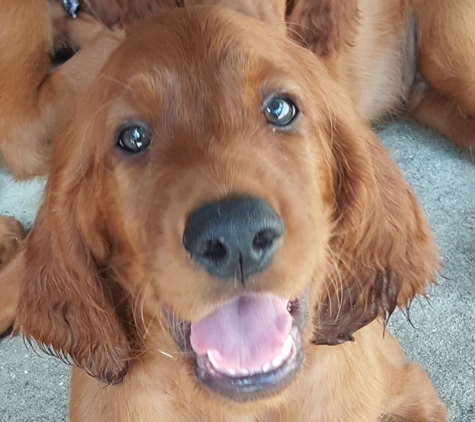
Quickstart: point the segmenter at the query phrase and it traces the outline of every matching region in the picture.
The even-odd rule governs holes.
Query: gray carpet
[[[417,193],[424,208],[428,219],[435,232],[444,265],[443,276],[439,278],[439,286],[431,289],[428,301],[414,302],[411,311],[412,327],[398,311],[391,320],[390,329],[400,341],[409,357],[418,361],[426,368],[443,401],[447,403],[451,422],[475,422],[475,165],[472,159],[449,144],[439,136],[410,124],[397,122],[377,127],[381,140],[391,151],[394,158]],[[54,359],[43,355],[38,356],[33,352],[25,348],[21,339],[3,341],[0,347],[0,420],[16,422],[59,422],[67,420],[68,378],[68,367]],[[31,224],[42,187],[40,182],[14,184],[5,175],[0,175],[0,213],[17,216],[24,223]]]

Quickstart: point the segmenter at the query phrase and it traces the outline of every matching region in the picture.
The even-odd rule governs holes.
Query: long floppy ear
[[[287,23],[289,30],[289,36],[302,46],[309,49],[321,57],[324,57],[339,52],[345,47],[352,44],[358,29],[358,0],[289,0],[287,8]]]
[[[21,332],[28,341],[36,341],[42,349],[67,360],[66,354],[78,366],[94,377],[111,384],[119,383],[127,371],[131,351],[128,336],[115,310],[114,296],[115,282],[108,278],[105,267],[108,251],[107,238],[96,198],[100,193],[93,190],[99,183],[90,183],[93,164],[88,152],[80,153],[78,140],[74,138],[75,128],[63,132],[64,142],[54,150],[51,173],[48,180],[44,197],[33,227],[16,262],[17,274],[21,287],[15,323],[15,333]]]
[[[405,308],[416,294],[424,294],[427,281],[432,283],[439,268],[438,251],[420,205],[387,151],[379,144],[374,133],[362,123],[352,110],[345,110],[345,116],[334,116],[330,135],[333,139],[332,147],[334,160],[334,186],[336,198],[336,226],[331,243],[331,258],[333,262],[333,270],[328,279],[324,291],[325,297],[319,303],[315,318],[315,344],[337,344],[353,339],[353,333],[368,324],[379,316],[389,317],[396,307]]]

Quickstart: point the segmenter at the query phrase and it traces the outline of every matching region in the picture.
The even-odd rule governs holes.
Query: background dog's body
[[[37,176],[44,176],[48,173],[50,143],[59,127],[73,115],[77,97],[82,90],[94,79],[112,49],[115,48],[120,38],[120,34],[109,31],[100,22],[93,19],[68,19],[60,2],[53,0],[33,0],[17,1],[1,0],[0,5],[0,92],[0,164],[18,179],[25,179]],[[50,61],[50,57],[56,49],[66,44],[78,49],[88,41],[88,46],[65,64],[53,70]]]
[[[472,151],[475,144],[475,87],[474,70],[475,34],[470,23],[475,19],[475,9],[471,0],[458,0],[451,2],[440,0],[392,0],[388,1],[368,0],[335,1],[321,2],[309,0],[294,0],[288,19],[289,33],[298,43],[322,55],[330,72],[347,89],[362,116],[371,121],[381,118],[385,113],[403,111],[419,122],[438,131],[462,148]]]

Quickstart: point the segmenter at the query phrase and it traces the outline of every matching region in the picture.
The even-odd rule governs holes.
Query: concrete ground
[[[390,329],[400,341],[409,357],[421,363],[427,370],[443,401],[448,404],[450,422],[475,422],[475,164],[473,160],[435,134],[407,123],[396,122],[382,125],[377,128],[381,140],[391,151],[394,158],[417,193],[436,236],[444,265],[443,276],[439,278],[439,286],[430,290],[429,301],[415,301],[411,309],[412,327],[398,311],[391,320]],[[27,349],[19,338],[2,342],[0,349],[0,421],[23,422],[61,422],[67,420],[68,382],[68,366],[54,359]],[[14,215],[27,225],[32,223],[43,184],[37,181],[28,183],[15,184],[6,176],[0,174],[0,213]]]

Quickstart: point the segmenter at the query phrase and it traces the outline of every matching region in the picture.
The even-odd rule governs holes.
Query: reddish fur
[[[372,120],[401,107],[410,94],[403,82],[404,55],[403,50],[409,13],[414,15],[418,34],[418,68],[429,87],[425,90],[416,90],[417,101],[410,100],[408,110],[410,115],[420,122],[434,128],[465,149],[473,151],[475,143],[475,95],[474,62],[475,36],[471,24],[475,18],[475,9],[471,0],[458,0],[454,3],[443,0],[391,0],[387,2],[375,0],[292,0],[287,2],[274,2],[279,8],[278,23],[282,19],[285,6],[288,32],[292,39],[324,58],[329,69],[351,94],[363,117]],[[60,126],[73,115],[78,93],[93,80],[108,54],[118,42],[116,34],[108,34],[102,23],[116,28],[144,18],[164,8],[186,6],[193,3],[222,4],[245,10],[256,6],[257,17],[270,21],[275,15],[272,4],[261,6],[250,1],[204,0],[82,0],[80,19],[68,19],[58,0],[28,0],[15,2],[0,0],[0,74],[0,102],[2,109],[0,120],[0,163],[19,180],[48,173],[50,141]],[[84,51],[53,72],[50,67],[49,54],[61,43],[67,43],[76,48],[87,45]],[[101,23],[90,17],[95,16]]]
[[[22,282],[15,330],[60,355],[68,353],[80,369],[73,369],[71,396],[71,420],[75,422],[157,421],[350,421],[445,422],[445,409],[420,366],[407,362],[397,342],[387,332],[384,337],[381,318],[398,306],[403,307],[417,294],[422,294],[438,268],[437,249],[416,199],[394,163],[356,112],[353,101],[329,75],[316,56],[286,40],[283,31],[223,8],[190,8],[186,10],[170,10],[130,30],[130,37],[113,53],[99,77],[83,97],[73,120],[55,139],[49,180],[37,220],[22,250],[0,278],[2,284]],[[309,287],[311,318],[303,334],[305,361],[297,380],[282,393],[259,401],[243,404],[232,403],[199,386],[193,374],[193,365],[178,352],[161,308],[165,307],[184,320],[197,320],[224,300],[246,292],[270,292],[290,300]],[[227,194],[244,194],[262,198],[278,212],[285,225],[284,241],[271,264],[244,287],[212,278],[192,264],[180,240],[188,214],[199,205]],[[260,114],[262,87],[289,90],[303,111],[300,120],[291,131],[272,132]],[[148,152],[128,158],[113,146],[118,125],[137,116],[151,128],[154,140]],[[333,347],[312,345],[346,340],[354,335],[356,341]],[[121,385],[105,387],[99,380],[117,384],[123,378]],[[274,24],[283,18],[276,16],[265,21]],[[254,13],[246,2],[246,14]]]
[[[47,174],[49,157],[49,143],[60,125],[73,115],[77,94],[93,80],[109,53],[116,44],[118,35],[106,30],[102,24],[88,20],[67,20],[59,2],[47,0],[27,0],[16,2],[0,0],[0,93],[1,114],[0,119],[0,163],[18,179],[23,179]],[[80,46],[79,38],[86,39],[85,32],[91,41],[84,50],[64,65],[54,70],[50,66],[49,54],[65,41],[76,47]],[[94,38],[95,34],[100,34],[99,38]]]
[[[323,57],[338,53],[343,49],[353,44],[356,32],[358,28],[358,0],[290,0],[287,7],[289,36],[299,44],[309,49],[318,55]]]
[[[403,181],[401,175],[374,137],[366,135],[365,139],[357,138],[350,143],[334,143],[333,152],[336,162],[336,172],[338,227],[330,242],[334,258],[338,264],[330,274],[326,292],[330,292],[317,311],[317,327],[315,344],[335,344],[350,339],[356,330],[366,325],[379,315],[389,316],[397,306],[404,308],[415,295],[424,293],[424,280],[432,280],[434,268],[438,267],[437,252],[419,204]],[[345,138],[355,138],[356,121],[350,127],[337,119],[333,123],[335,131]],[[407,218],[409,209],[411,218]]]
[[[137,20],[143,19],[160,10],[166,7],[173,7],[180,6],[184,0],[81,0],[81,8],[103,22],[110,27],[117,25],[123,26]]]
[[[17,252],[26,234],[24,229],[20,222],[11,217],[0,216],[0,270],[4,269]],[[12,324],[14,319],[16,306],[18,299],[18,283],[8,282],[0,285],[0,310],[0,338],[4,333]],[[3,280],[10,280],[8,278]]]
[[[475,18],[475,10],[474,3],[470,0],[456,0],[448,3],[442,0],[413,0],[414,11],[418,17],[419,55],[418,63],[420,72],[429,87],[421,92],[416,89],[416,95],[418,99],[410,110],[413,116],[420,122],[438,131],[462,148],[474,153],[475,148],[475,33],[472,23]]]

